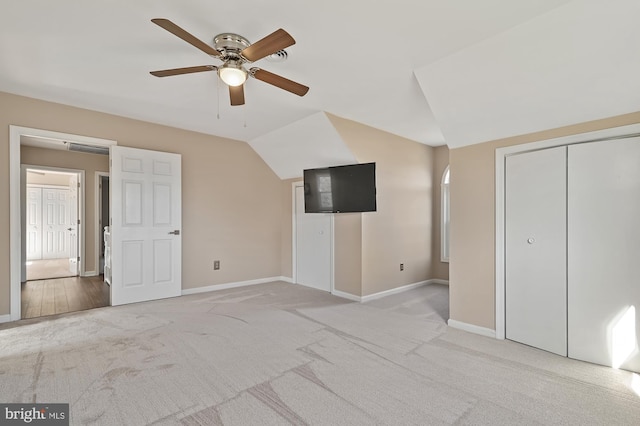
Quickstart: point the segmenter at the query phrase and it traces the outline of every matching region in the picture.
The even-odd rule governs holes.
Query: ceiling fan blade
[[[282,29],[279,29],[241,51],[241,55],[249,61],[254,62],[278,51],[286,48],[296,43],[292,36]]]
[[[162,77],[193,73],[209,71],[213,71],[217,70],[217,67],[212,65],[206,65],[202,66],[198,66],[181,68],[162,70],[149,72],[153,75],[157,77]]]
[[[273,73],[257,68],[252,68],[250,71],[250,75],[257,79],[300,96],[304,96],[308,91],[309,87],[303,85]]]
[[[194,36],[171,21],[167,19],[161,18],[156,18],[151,20],[154,23],[168,31],[197,48],[209,55],[217,57],[221,56],[219,52],[212,47]]]
[[[244,85],[240,85],[238,86],[229,86],[229,90],[231,103],[232,106],[243,105],[245,104],[244,91],[243,86],[244,88]]]

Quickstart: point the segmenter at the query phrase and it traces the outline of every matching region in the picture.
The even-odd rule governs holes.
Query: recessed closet
[[[640,307],[640,137],[624,137],[615,139],[568,145],[515,154],[505,157],[505,272],[505,334],[506,338],[572,358],[640,372],[640,354],[638,350],[640,314],[635,311]]]

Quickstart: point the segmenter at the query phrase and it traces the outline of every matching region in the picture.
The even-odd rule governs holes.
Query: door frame
[[[28,164],[21,164],[21,186],[27,187],[26,176],[26,172],[30,170],[59,172],[70,175],[72,174],[76,175],[79,183],[77,202],[77,206],[78,218],[80,222],[77,227],[77,231],[76,235],[77,239],[78,257],[80,257],[78,268],[78,276],[87,276],[87,272],[85,266],[85,239],[86,235],[84,230],[85,224],[85,171],[78,169],[64,168],[48,166],[40,166]],[[26,211],[23,210],[26,206],[26,200],[21,200],[21,238],[24,242],[25,234],[25,225]],[[26,280],[26,264],[21,263],[21,280]],[[26,261],[25,251],[21,255]],[[42,187],[46,187],[51,185],[37,185]],[[21,195],[24,194],[21,187]],[[21,250],[25,250],[24,244]]]
[[[523,144],[510,146],[496,149],[495,154],[495,335],[496,339],[505,339],[505,329],[506,325],[505,318],[505,270],[506,266],[505,261],[505,183],[505,164],[507,156],[538,150],[560,146],[635,137],[640,136],[640,124],[624,126],[566,136]]]
[[[304,185],[303,181],[292,182],[292,280],[294,284],[303,285],[297,283],[297,268],[296,264],[297,260],[297,237],[296,198],[296,188],[305,186]],[[334,215],[330,214],[330,265],[330,294],[335,294],[334,272],[335,270],[335,253],[334,222]]]
[[[109,177],[110,173],[108,172],[96,171],[94,179],[95,187],[94,185],[95,202],[94,209],[95,213],[94,217],[95,225],[94,223],[95,231],[95,256],[96,274],[100,276],[100,255],[102,248],[100,243],[101,239],[100,234],[104,232],[104,227],[109,225],[102,224],[102,228],[100,225],[100,221],[102,214],[102,207],[103,199],[102,201],[101,181],[102,177]]]
[[[24,178],[21,174],[21,156],[20,152],[21,136],[31,136],[51,140],[51,145],[59,145],[67,141],[77,142],[82,144],[98,146],[108,146],[117,145],[117,141],[105,139],[71,134],[32,128],[10,125],[9,130],[9,205],[10,274],[10,321],[21,320],[21,266],[22,252],[21,219],[21,182]]]

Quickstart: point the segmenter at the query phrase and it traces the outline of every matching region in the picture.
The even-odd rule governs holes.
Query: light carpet
[[[70,402],[71,424],[138,425],[283,425],[423,425],[468,424],[633,425],[640,419],[640,398],[632,389],[634,374],[572,360],[508,341],[499,341],[446,327],[448,287],[433,284],[364,304],[350,302],[316,290],[281,282],[61,315],[51,318],[0,325],[0,402]]]

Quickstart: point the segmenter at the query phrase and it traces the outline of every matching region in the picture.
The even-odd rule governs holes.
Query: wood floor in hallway
[[[92,277],[71,277],[29,281],[22,283],[21,302],[22,319],[32,318],[108,306],[109,302],[109,286],[103,280],[102,275]]]

